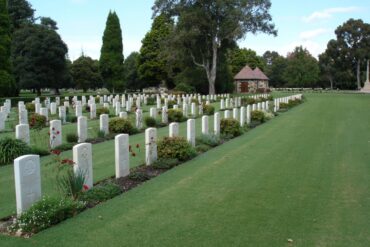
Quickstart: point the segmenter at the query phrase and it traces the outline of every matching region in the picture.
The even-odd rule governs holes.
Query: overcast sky
[[[115,10],[119,16],[123,33],[123,41],[125,58],[133,51],[139,51],[143,37],[149,31],[152,21],[152,6],[155,0],[55,0],[51,1],[43,0],[29,0],[36,10],[36,15],[50,17],[57,21],[60,34],[68,46],[70,59],[74,60],[80,56],[82,49],[86,55],[97,59],[100,55],[101,42],[106,20],[109,10]],[[311,0],[307,1],[297,0],[272,0],[271,13],[279,33],[277,37],[261,34],[255,35],[247,35],[244,40],[239,41],[239,46],[254,49],[260,56],[267,50],[273,50],[285,55],[299,45],[306,47],[315,57],[324,51],[329,40],[335,37],[334,32],[335,28],[350,18],[361,19],[370,24],[370,0]]]

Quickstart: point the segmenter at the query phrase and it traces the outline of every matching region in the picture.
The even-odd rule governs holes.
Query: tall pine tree
[[[123,66],[124,58],[123,54],[122,33],[118,16],[115,12],[110,12],[107,19],[106,26],[103,37],[103,44],[101,49],[100,64],[100,72],[104,83],[107,89],[113,91],[121,91],[124,89],[123,74]]]
[[[13,76],[12,78],[11,71],[12,68],[10,60],[11,52],[10,21],[7,6],[7,0],[0,0],[0,96],[13,96],[16,92],[15,82]]]

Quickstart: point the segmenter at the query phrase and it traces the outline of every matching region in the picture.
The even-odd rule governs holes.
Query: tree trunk
[[[359,91],[361,89],[361,85],[360,70],[360,64],[361,66],[360,61],[359,59],[357,62],[357,86]]]
[[[329,78],[331,90],[333,90],[333,77],[331,76],[329,76]]]
[[[37,88],[37,96],[41,96],[41,89],[39,88]]]
[[[210,66],[211,67],[210,69],[208,65],[207,68],[207,77],[209,84],[209,94],[216,94],[215,85],[216,78],[217,72],[217,64],[218,50],[218,46],[216,42],[214,40],[212,50],[212,62]]]

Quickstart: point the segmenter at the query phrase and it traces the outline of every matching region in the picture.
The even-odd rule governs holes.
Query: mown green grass
[[[369,113],[370,97],[362,95],[313,95],[309,96],[307,102],[260,127],[150,181],[135,189],[93,209],[88,210],[74,218],[41,233],[28,240],[0,236],[0,246],[369,246],[370,240],[370,148]],[[293,239],[293,243],[289,244],[286,239]]]

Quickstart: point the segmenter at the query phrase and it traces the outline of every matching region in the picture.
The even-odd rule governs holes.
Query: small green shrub
[[[302,101],[298,99],[294,99],[296,100],[289,100],[289,104],[288,102],[289,107],[293,107],[298,105],[301,104]]]
[[[108,108],[102,107],[104,108],[100,108],[96,109],[96,115],[99,116],[103,114],[108,114],[109,116],[110,110]]]
[[[78,141],[78,135],[74,133],[69,133],[66,135],[66,139],[68,143],[77,143]]]
[[[77,141],[75,142],[67,143],[63,143],[63,144],[58,146],[55,148],[54,149],[54,150],[58,150],[63,151],[71,150]]]
[[[138,132],[138,131],[132,124],[129,120],[120,118],[114,118],[109,121],[109,131],[115,133],[119,133],[134,134]]]
[[[209,146],[205,144],[200,144],[196,146],[196,150],[198,153],[202,153],[206,152],[212,148],[212,147]]]
[[[245,99],[243,99],[245,103],[245,105],[252,105],[256,103],[256,100],[253,98],[249,98],[249,97]]]
[[[264,112],[257,110],[253,111],[252,110],[251,116],[251,120],[257,122],[261,123],[265,122],[265,116]]]
[[[167,104],[168,108],[169,109],[170,108],[174,108],[172,107],[178,103],[174,100],[168,100]]]
[[[270,101],[273,101],[274,99],[272,95],[269,95],[267,99]]]
[[[184,117],[182,111],[178,109],[169,109],[168,112],[168,116],[169,122],[181,122],[186,121],[186,117]]]
[[[32,150],[31,149],[26,143],[20,140],[7,137],[6,138],[0,139],[0,166],[3,165],[10,164],[15,159],[18,157],[23,155],[30,154]]]
[[[152,97],[148,97],[150,98],[147,98],[147,105],[156,105],[156,98]]]
[[[221,128],[221,134],[226,135],[228,135],[234,137],[238,136],[242,134],[242,129],[238,121],[234,119],[229,118],[227,119],[222,119],[221,122],[220,126]]]
[[[186,93],[191,93],[195,92],[195,88],[187,84],[183,83],[180,83],[176,85],[175,90],[178,91]]]
[[[97,137],[100,138],[105,138],[106,136],[106,135],[105,131],[99,130],[97,133]]]
[[[143,172],[137,171],[133,171],[135,172],[132,172],[129,176],[130,179],[135,181],[144,182],[148,180],[150,180],[151,177],[145,173]]]
[[[45,127],[46,127],[47,118],[45,116],[35,113],[34,113],[29,116],[29,124],[31,128],[36,129],[41,129]]]
[[[215,147],[219,145],[221,142],[220,138],[216,135],[211,134],[207,135],[202,134],[202,135],[196,138],[196,143],[199,144],[204,144],[211,147]]]
[[[42,156],[46,156],[50,154],[50,151],[46,149],[41,148],[36,146],[32,146],[30,147],[31,149],[30,153],[33,154]]]
[[[26,103],[25,106],[28,112],[30,113],[31,112],[35,112],[35,104],[31,103]]]
[[[152,164],[153,168],[158,169],[170,169],[174,167],[179,164],[179,160],[175,158],[176,159],[171,158],[167,158],[163,159],[158,159],[158,160]]]
[[[156,127],[157,123],[156,124],[156,119],[152,117],[148,116],[146,117],[145,117],[144,121],[147,127]]]
[[[159,141],[157,146],[158,150],[158,157],[164,159],[170,158],[171,159],[177,159],[181,161],[185,161],[190,159],[194,157],[196,153],[195,149],[191,146],[185,138],[181,137],[164,137],[163,140]]]
[[[203,108],[203,114],[206,115],[213,115],[215,111],[215,107],[211,105],[204,105]]]
[[[121,194],[122,192],[120,188],[117,184],[111,182],[106,184],[98,185],[89,190],[84,192],[80,195],[79,200],[85,202],[89,204],[94,204],[94,205],[108,200],[117,196]]]
[[[24,232],[29,233],[36,233],[49,227],[65,220],[74,216],[85,208],[85,206],[82,202],[74,201],[68,198],[60,199],[48,197],[43,197],[40,201],[36,203],[32,206],[25,212],[21,214],[17,220],[13,229],[16,230],[20,229]]]
[[[77,116],[73,115],[66,115],[66,122],[72,123],[76,123],[78,119]]]

